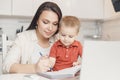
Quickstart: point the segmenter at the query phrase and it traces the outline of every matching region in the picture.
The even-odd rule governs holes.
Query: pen
[[[52,71],[52,67],[51,66],[49,71]]]
[[[43,56],[41,52],[38,53],[42,56]]]

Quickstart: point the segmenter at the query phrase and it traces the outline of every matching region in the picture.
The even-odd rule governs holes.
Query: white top
[[[27,30],[29,31],[25,31],[23,32],[18,34],[16,39],[13,44],[11,50],[10,48],[10,52],[9,50],[6,57],[3,61],[3,71],[4,73],[8,73],[12,64],[16,63],[25,64],[33,64],[37,62],[41,55],[38,53],[40,52],[44,55],[48,55],[50,50],[51,45],[49,48],[43,48],[38,45],[38,40],[36,35],[36,31],[34,30]]]

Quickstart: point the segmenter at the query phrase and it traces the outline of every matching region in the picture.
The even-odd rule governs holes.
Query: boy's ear
[[[76,35],[76,38],[79,34],[79,31]]]
[[[75,37],[77,39],[79,34],[78,32]]]
[[[77,39],[77,35],[76,34],[75,39]]]

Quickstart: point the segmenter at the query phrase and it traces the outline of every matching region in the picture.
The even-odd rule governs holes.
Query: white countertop
[[[0,75],[0,80],[49,80],[51,79],[44,78],[44,77],[33,74],[2,74],[4,75]]]
[[[73,77],[74,78],[61,79],[50,79],[40,76],[36,74],[3,74],[1,75],[0,76],[0,80],[79,80],[79,76]]]

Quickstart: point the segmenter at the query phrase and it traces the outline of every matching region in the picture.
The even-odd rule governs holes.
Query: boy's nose
[[[67,35],[64,39],[67,40],[68,40],[68,39]]]

